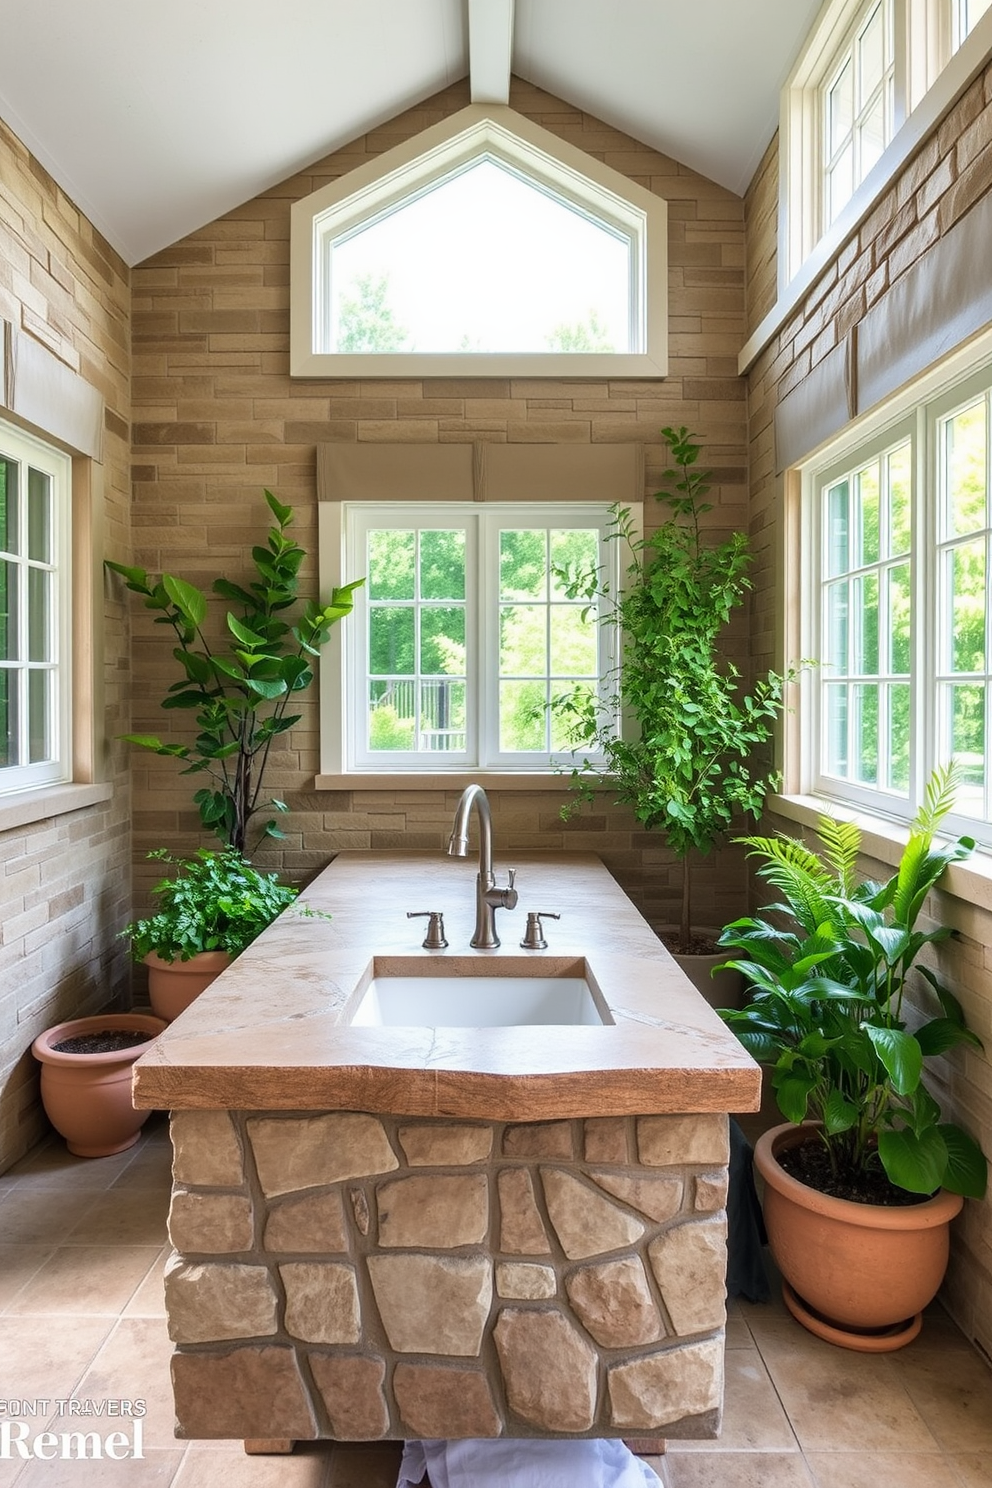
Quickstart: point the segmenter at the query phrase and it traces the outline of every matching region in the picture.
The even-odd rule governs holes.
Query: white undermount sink
[[[414,1027],[602,1026],[614,1022],[598,991],[583,974],[534,974],[533,962],[526,963],[526,972],[508,969],[495,975],[439,966],[411,975],[407,969],[392,972],[386,958],[376,958],[373,975],[350,1021],[353,1027],[387,1026]]]

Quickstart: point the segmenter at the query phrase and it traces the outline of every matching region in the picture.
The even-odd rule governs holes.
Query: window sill
[[[898,865],[909,836],[908,826],[860,811],[845,808],[835,801],[807,795],[779,795],[768,798],[767,810],[803,826],[815,828],[822,815],[856,823],[862,834],[862,849],[864,853],[894,868]],[[943,889],[957,899],[981,909],[992,912],[992,855],[979,848],[967,862],[949,865],[942,883]]]
[[[421,772],[352,772],[341,774],[318,774],[313,782],[316,791],[368,790],[401,791],[415,791],[462,790],[471,783],[482,784],[487,790],[532,791],[567,790],[569,777],[551,772],[490,772],[477,770],[429,773]]]
[[[0,797],[0,833],[9,831],[110,800],[113,794],[113,786],[108,782],[83,784],[67,784],[48,786]]]

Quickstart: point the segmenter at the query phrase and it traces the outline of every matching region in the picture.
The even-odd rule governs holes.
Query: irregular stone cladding
[[[720,1429],[723,1396],[728,1128],[725,1115],[611,1118],[514,1124],[410,1119],[350,1112],[301,1114],[186,1112],[173,1114],[174,1179],[166,1289],[179,1436],[369,1440],[388,1438],[654,1435],[709,1439]]]

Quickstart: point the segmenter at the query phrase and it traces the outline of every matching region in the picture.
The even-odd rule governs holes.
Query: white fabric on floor
[[[463,1440],[421,1440],[405,1442],[397,1488],[416,1488],[429,1473],[431,1488],[656,1488],[660,1481],[656,1474],[618,1439],[572,1440],[526,1439],[467,1439]]]

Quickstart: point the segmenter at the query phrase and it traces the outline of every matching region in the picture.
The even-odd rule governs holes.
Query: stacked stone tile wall
[[[781,619],[788,601],[782,576],[784,480],[774,469],[774,414],[778,401],[795,388],[875,305],[882,304],[893,285],[992,188],[992,65],[979,75],[926,140],[758,356],[749,373],[750,527],[756,562],[751,621],[751,649],[756,672],[780,664]],[[962,1122],[992,1155],[992,921],[988,906],[943,892],[931,899],[931,924],[950,924],[956,935],[939,949],[940,972],[961,1000],[969,1023],[985,1044],[985,1051],[959,1051],[942,1061],[936,1088],[948,1118]],[[992,1198],[969,1200],[953,1231],[951,1263],[942,1296],[965,1332],[992,1358]],[[762,265],[774,265],[776,250],[777,153],[773,150],[764,160],[747,195],[746,220],[753,231],[747,245],[752,283],[762,283]],[[756,292],[749,304],[749,332],[769,307],[767,292]],[[796,823],[769,815],[764,828],[796,832]],[[891,866],[864,862],[868,876],[889,875]]]
[[[123,745],[108,743],[103,775],[114,787],[110,801],[47,816],[43,801],[26,824],[5,826],[0,798],[0,1172],[16,1160],[48,1129],[38,1095],[38,1067],[29,1052],[32,1039],[52,1023],[96,1010],[129,995],[125,949],[114,938],[130,912],[130,837],[127,753]],[[105,406],[103,441],[103,510],[95,515],[119,554],[129,552],[130,470],[130,285],[127,267],[13,133],[0,121],[0,317],[20,336],[30,338],[102,394]],[[125,606],[108,597],[103,634],[105,723],[108,740],[128,728],[128,641]],[[15,800],[14,820],[26,821]]]
[[[708,521],[719,536],[746,522],[744,382],[735,362],[744,337],[744,224],[742,199],[588,114],[514,78],[510,106],[665,199],[669,203],[670,373],[667,379],[419,379],[290,381],[288,368],[290,211],[292,203],[468,104],[467,83],[457,84],[171,246],[134,270],[134,561],[208,585],[218,572],[245,577],[250,547],[268,521],[261,491],[266,485],[295,508],[299,538],[312,556],[316,541],[316,442],[646,442],[648,494],[657,490],[668,462],[660,436],[661,426],[685,424],[698,433],[715,476]],[[301,700],[302,720],[272,755],[270,785],[291,807],[283,844],[265,844],[260,857],[299,879],[310,876],[341,848],[418,847],[443,851],[456,795],[382,789],[313,793],[319,758],[315,692]],[[652,924],[672,923],[680,902],[680,873],[656,836],[640,831],[631,814],[602,800],[565,827],[557,817],[565,790],[550,778],[546,794],[494,792],[492,802],[500,852],[539,849],[597,851]],[[135,857],[141,911],[154,876],[143,853],[164,844],[184,852],[200,841],[190,782],[173,762],[137,752],[133,760]],[[135,731],[182,731],[189,719],[161,711],[160,700],[176,675],[169,640],[135,604]],[[698,875],[698,923],[722,924],[739,913],[744,858],[731,848]],[[742,618],[727,644],[739,663],[747,656]],[[315,583],[313,561],[304,568],[304,583]]]
[[[723,1395],[728,1137],[725,1116],[651,1116],[519,1124],[417,1120],[350,1112],[308,1115],[184,1111],[173,1115],[174,1183],[169,1229],[175,1252],[166,1272],[166,1291],[179,1435],[193,1437],[340,1439],[643,1435],[710,1438],[719,1431]]]

